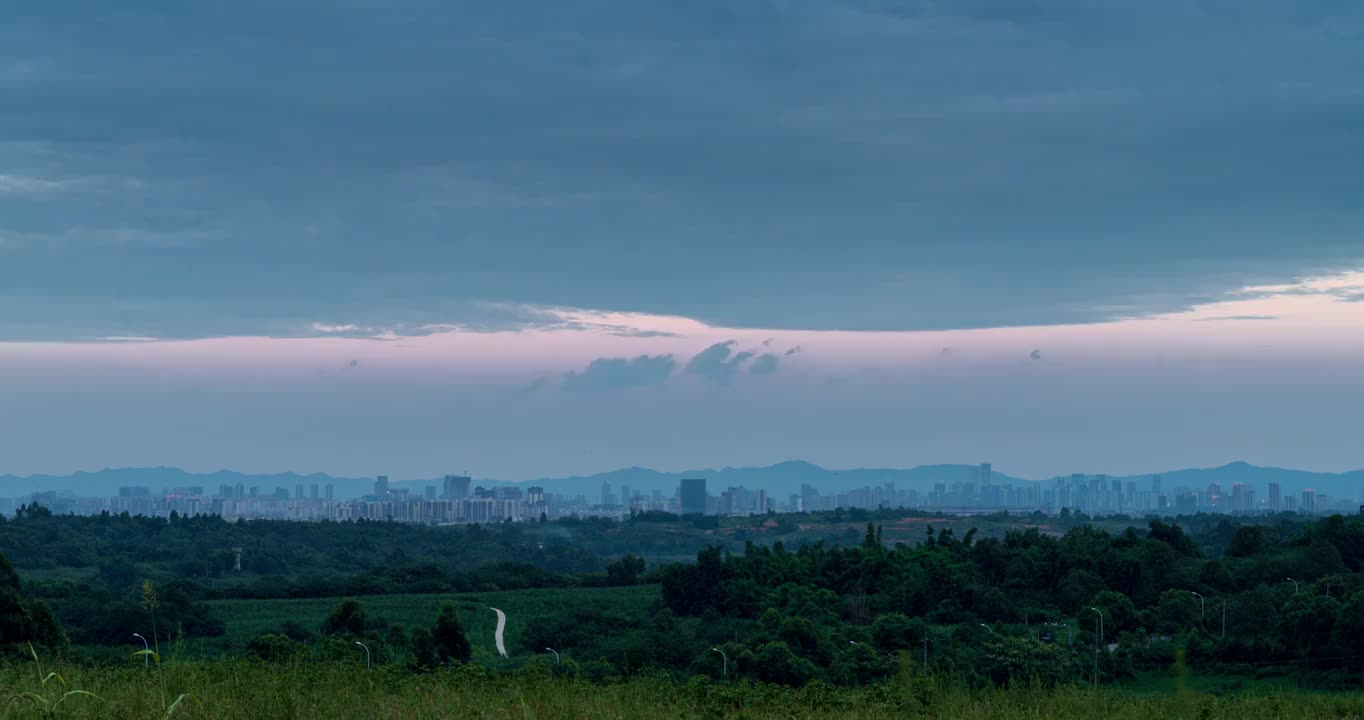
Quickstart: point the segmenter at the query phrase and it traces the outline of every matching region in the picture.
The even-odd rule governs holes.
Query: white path
[[[504,657],[508,656],[504,643],[504,633],[506,622],[506,615],[502,610],[495,608],[490,608],[497,614],[497,623],[495,631],[495,641],[497,649],[500,655]]]

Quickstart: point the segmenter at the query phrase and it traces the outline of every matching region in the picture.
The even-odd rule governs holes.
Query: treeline
[[[891,671],[890,657],[899,650],[915,653],[951,672],[998,681],[1029,676],[1051,681],[1129,678],[1136,670],[1168,667],[1177,647],[1187,648],[1189,661],[1247,673],[1274,666],[1335,670],[1364,668],[1364,521],[1334,515],[1284,537],[1273,525],[1239,525],[1223,519],[1215,529],[1232,533],[1221,557],[1210,557],[1179,525],[1152,519],[1144,532],[1133,527],[1116,536],[1089,526],[1074,527],[1059,539],[1032,529],[1011,531],[1001,538],[954,537],[950,531],[928,529],[922,544],[887,547],[880,542],[880,528],[869,524],[862,545],[855,547],[804,546],[796,550],[751,546],[739,555],[712,549],[701,552],[694,565],[671,565],[658,570],[664,602],[678,616],[698,617],[713,636],[720,627],[742,640],[729,646],[741,672],[750,665],[759,676],[773,674],[761,667],[777,663],[794,679],[847,677],[852,655],[862,656],[855,676],[871,678]]]
[[[1110,532],[1082,517],[988,516],[979,522],[1015,526],[998,537],[981,537],[974,529],[958,535],[934,517],[910,511],[853,511],[755,518],[738,528],[755,536],[810,524],[835,526],[834,538],[846,538],[849,520],[866,520],[850,543],[816,542],[789,549],[780,542],[702,547],[693,563],[666,563],[647,568],[643,557],[599,554],[635,536],[652,548],[695,547],[717,537],[718,520],[649,513],[621,522],[595,519],[436,528],[386,523],[227,522],[211,517],[60,516],[33,506],[0,523],[0,549],[31,575],[21,589],[14,577],[14,617],[37,618],[24,633],[46,632],[52,644],[123,645],[143,614],[137,588],[150,578],[159,590],[159,618],[189,638],[220,636],[226,629],[203,601],[222,598],[303,598],[544,588],[659,584],[660,603],[644,617],[572,607],[559,608],[525,625],[513,655],[528,656],[555,647],[591,678],[646,671],[740,677],[796,685],[815,679],[841,683],[869,682],[907,665],[981,684],[1031,678],[1047,684],[1120,680],[1144,669],[1165,669],[1181,648],[1190,663],[1233,673],[1262,674],[1278,668],[1308,669],[1316,682],[1345,685],[1364,662],[1364,524],[1358,516],[1312,520],[1292,515],[1243,519],[1205,515],[1126,526],[1123,518],[1099,520]],[[283,627],[244,651],[267,657],[288,641],[322,647],[317,628]],[[376,653],[409,663],[422,639],[373,626]],[[925,525],[917,543],[887,542],[884,527],[893,522],[903,538],[906,517]],[[233,570],[233,547],[243,547],[241,572]]]
[[[221,637],[227,629],[203,602],[216,599],[263,599],[469,592],[632,583],[643,571],[643,562],[631,556],[609,561],[576,544],[568,532],[552,533],[552,527],[514,525],[427,527],[388,522],[304,523],[281,521],[228,521],[211,516],[157,518],[124,514],[88,516],[54,515],[38,505],[24,506],[13,519],[0,517],[0,551],[26,572],[23,594],[55,612],[72,644],[122,646],[143,615],[138,596],[142,581],[151,579],[159,589],[165,626],[177,628],[190,638]],[[234,548],[242,548],[240,572],[236,570]]]

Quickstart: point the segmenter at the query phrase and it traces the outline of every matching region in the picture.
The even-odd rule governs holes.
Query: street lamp
[[[1094,671],[1094,687],[1097,689],[1099,663],[1099,652],[1103,639],[1103,613],[1097,608],[1091,606],[1089,609],[1093,610],[1098,616],[1098,635],[1096,641]]]
[[[725,652],[717,647],[714,647],[710,649],[722,655],[723,662],[722,669],[722,680],[727,678],[727,666],[728,660]]]
[[[1293,583],[1295,587],[1295,595],[1299,589],[1299,585],[1298,581],[1290,577],[1284,579]]]
[[[149,665],[150,654],[150,647],[146,638],[138,633],[133,633],[133,637],[137,638],[143,642],[144,646],[144,668]]]
[[[1200,601],[1200,623],[1204,620],[1205,599],[1201,594],[1195,591],[1191,591],[1193,595],[1197,596]]]
[[[560,663],[560,656],[558,652],[551,648],[545,647],[544,649],[549,652],[553,653],[556,659],[556,665]]]
[[[355,641],[355,645],[362,647],[365,651],[366,655],[366,668],[367,670],[371,669],[372,664],[371,661],[371,655],[370,650],[367,645],[359,641]]]
[[[986,629],[993,635],[995,634],[995,631],[988,625],[984,623],[979,623],[980,626]]]

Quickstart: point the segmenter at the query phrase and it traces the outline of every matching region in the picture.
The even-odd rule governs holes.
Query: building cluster
[[[112,497],[80,497],[50,492],[0,500],[0,511],[12,512],[21,504],[33,501],[59,514],[93,515],[105,512],[152,516],[215,515],[226,518],[352,521],[377,520],[424,524],[516,522],[577,515],[623,518],[638,512],[660,511],[678,514],[739,515],[860,508],[915,508],[955,513],[979,513],[1003,510],[1056,513],[1066,510],[1090,515],[1210,512],[1236,514],[1283,512],[1321,513],[1351,509],[1348,504],[1306,488],[1298,497],[1283,494],[1280,483],[1270,483],[1263,499],[1246,483],[1233,483],[1227,488],[1215,483],[1201,489],[1178,487],[1166,492],[1161,476],[1152,476],[1147,486],[1102,475],[1075,474],[1043,483],[1013,483],[994,473],[989,462],[971,468],[958,483],[936,482],[930,491],[898,489],[893,482],[823,494],[809,483],[780,501],[763,490],[731,486],[712,496],[705,478],[683,478],[674,494],[655,489],[645,493],[603,482],[596,497],[555,495],[538,486],[474,486],[469,475],[446,475],[440,485],[425,485],[415,489],[394,487],[387,476],[376,477],[369,495],[338,500],[333,484],[304,483],[270,489],[223,484],[212,494],[200,486],[165,488],[155,493],[146,486],[121,487]]]

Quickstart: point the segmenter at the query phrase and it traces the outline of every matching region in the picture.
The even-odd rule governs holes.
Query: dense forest
[[[579,673],[595,678],[649,671],[735,677],[795,685],[815,679],[844,684],[864,683],[912,667],[982,685],[1027,678],[1048,684],[1118,681],[1180,661],[1246,677],[1286,673],[1314,686],[1347,686],[1364,661],[1364,523],[1356,516],[1313,520],[1293,515],[1250,518],[1199,516],[1169,520],[1062,518],[1039,528],[1037,517],[971,519],[1005,527],[993,536],[951,528],[962,520],[891,511],[759,518],[717,534],[717,519],[650,515],[621,522],[590,520],[437,528],[381,523],[226,522],[210,517],[55,516],[31,506],[0,523],[0,547],[26,578],[22,586],[7,562],[0,570],[7,638],[59,648],[126,645],[128,630],[145,618],[144,580],[155,581],[160,622],[185,637],[220,637],[226,630],[208,600],[354,597],[336,608],[347,620],[316,627],[287,623],[234,649],[269,660],[305,656],[354,656],[340,632],[371,640],[379,660],[422,667],[461,655],[432,649],[438,622],[406,632],[364,619],[365,595],[648,585],[659,588],[654,606],[642,617],[567,604],[551,609],[522,631],[513,656],[557,648]],[[831,538],[793,547],[760,539],[780,526],[829,526]],[[698,547],[694,562],[664,562],[618,551],[634,538],[649,538],[669,556],[684,546]],[[917,542],[905,542],[906,525],[921,532]],[[855,539],[846,532],[852,521],[865,521]],[[242,571],[234,570],[236,547],[243,548]]]

